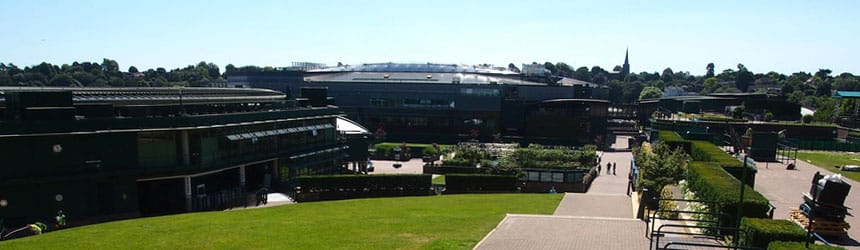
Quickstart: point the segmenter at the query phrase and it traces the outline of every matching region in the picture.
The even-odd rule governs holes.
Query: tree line
[[[224,82],[227,73],[238,72],[251,72],[274,71],[273,67],[262,67],[252,66],[236,67],[230,63],[223,74],[217,64],[202,61],[197,64],[170,70],[160,67],[143,71],[134,66],[129,66],[126,71],[122,71],[118,62],[111,59],[103,59],[101,63],[95,62],[74,62],[70,64],[55,65],[44,62],[40,64],[22,68],[12,63],[0,63],[0,86],[40,86],[63,87],[157,87],[180,86],[201,86],[216,82]]]

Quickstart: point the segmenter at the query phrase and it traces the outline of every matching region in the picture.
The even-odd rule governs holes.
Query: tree
[[[701,93],[703,94],[716,93],[720,86],[716,77],[712,77],[705,79]]]
[[[139,73],[139,70],[134,66],[130,66],[128,69],[128,73]]]
[[[643,142],[642,146],[634,149],[634,158],[640,170],[639,180],[638,184],[640,189],[646,188],[649,190],[662,190],[664,186],[676,183],[682,179],[690,158],[681,147],[671,148],[663,142],[652,145]]]
[[[714,73],[715,67],[714,63],[708,63],[706,67],[706,73],[704,77],[707,78],[709,78],[714,77]]]
[[[658,88],[653,86],[650,86],[643,88],[639,96],[639,100],[648,99],[660,98],[663,96],[663,92]]]
[[[674,81],[674,73],[672,69],[667,67],[662,73],[661,78],[662,81],[667,83]]]
[[[570,77],[573,75],[574,71],[573,67],[563,62],[558,62],[556,65],[556,67],[558,71],[558,75],[566,77]]]
[[[586,67],[580,67],[574,72],[573,77],[574,79],[584,81],[591,82],[592,80],[592,76],[588,68]]]
[[[65,74],[58,74],[48,82],[50,86],[55,86],[66,87],[71,86],[75,84],[75,79],[70,76],[71,75]]]
[[[102,66],[101,64],[102,71],[109,73],[111,75],[117,75],[120,73],[119,68],[119,64],[114,60],[113,60],[105,58],[103,60]]]
[[[738,70],[736,74],[735,83],[736,87],[742,92],[747,92],[749,88],[749,87],[754,80],[754,78],[753,73],[747,70],[747,68],[742,64],[737,64]]]
[[[229,64],[225,66],[225,76],[228,75],[233,74],[231,73],[236,73],[237,69],[233,64]]]
[[[508,70],[519,73],[520,72],[521,72],[519,68],[513,63],[510,63],[508,66]]]
[[[556,64],[554,64],[550,62],[546,62],[545,61],[544,66],[547,70],[549,70],[552,75],[558,75],[558,71],[555,65]]]
[[[590,72],[592,76],[592,81],[596,83],[602,84],[606,82],[608,79],[608,74],[605,70],[598,66],[593,66]]]

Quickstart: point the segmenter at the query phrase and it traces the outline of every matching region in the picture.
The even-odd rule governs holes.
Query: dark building
[[[608,92],[607,86],[554,76],[524,64],[523,73],[486,67],[439,64],[410,64],[382,63],[335,67],[306,71],[301,81],[296,75],[302,73],[296,71],[268,72],[263,75],[256,73],[228,75],[228,81],[239,85],[253,87],[265,87],[275,84],[272,88],[282,90],[292,96],[299,95],[302,87],[326,87],[334,102],[350,117],[391,141],[455,142],[466,139],[492,140],[499,137],[512,138],[548,137],[546,133],[530,134],[527,124],[529,113],[546,101],[557,99],[589,99],[606,100]],[[588,138],[578,138],[570,143],[577,141],[590,141],[594,135],[579,134]],[[576,105],[593,105],[590,103],[577,103]],[[281,78],[277,79],[276,74],[283,74]]]
[[[281,92],[260,89],[168,88],[1,88],[0,93],[0,149],[3,161],[0,172],[0,217],[8,226],[49,220],[62,208],[72,223],[190,211],[216,209],[246,204],[249,193],[264,187],[277,188],[299,175],[341,173],[348,170],[342,167],[349,161],[366,161],[366,143],[363,155],[350,155],[349,146],[336,131],[339,109],[331,106],[298,106]],[[351,137],[367,133],[351,131]]]

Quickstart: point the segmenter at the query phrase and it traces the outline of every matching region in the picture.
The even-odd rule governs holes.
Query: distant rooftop
[[[516,72],[492,67],[475,66],[451,64],[440,64],[428,63],[424,64],[414,63],[371,63],[373,64],[349,65],[319,69],[310,70],[307,72],[411,72],[434,73],[473,73],[488,74],[511,75],[520,75]]]

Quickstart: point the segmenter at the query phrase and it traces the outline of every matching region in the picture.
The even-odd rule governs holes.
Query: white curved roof
[[[369,130],[362,126],[356,122],[341,116],[337,118],[336,123],[336,129],[339,133],[348,134],[370,134]]]

